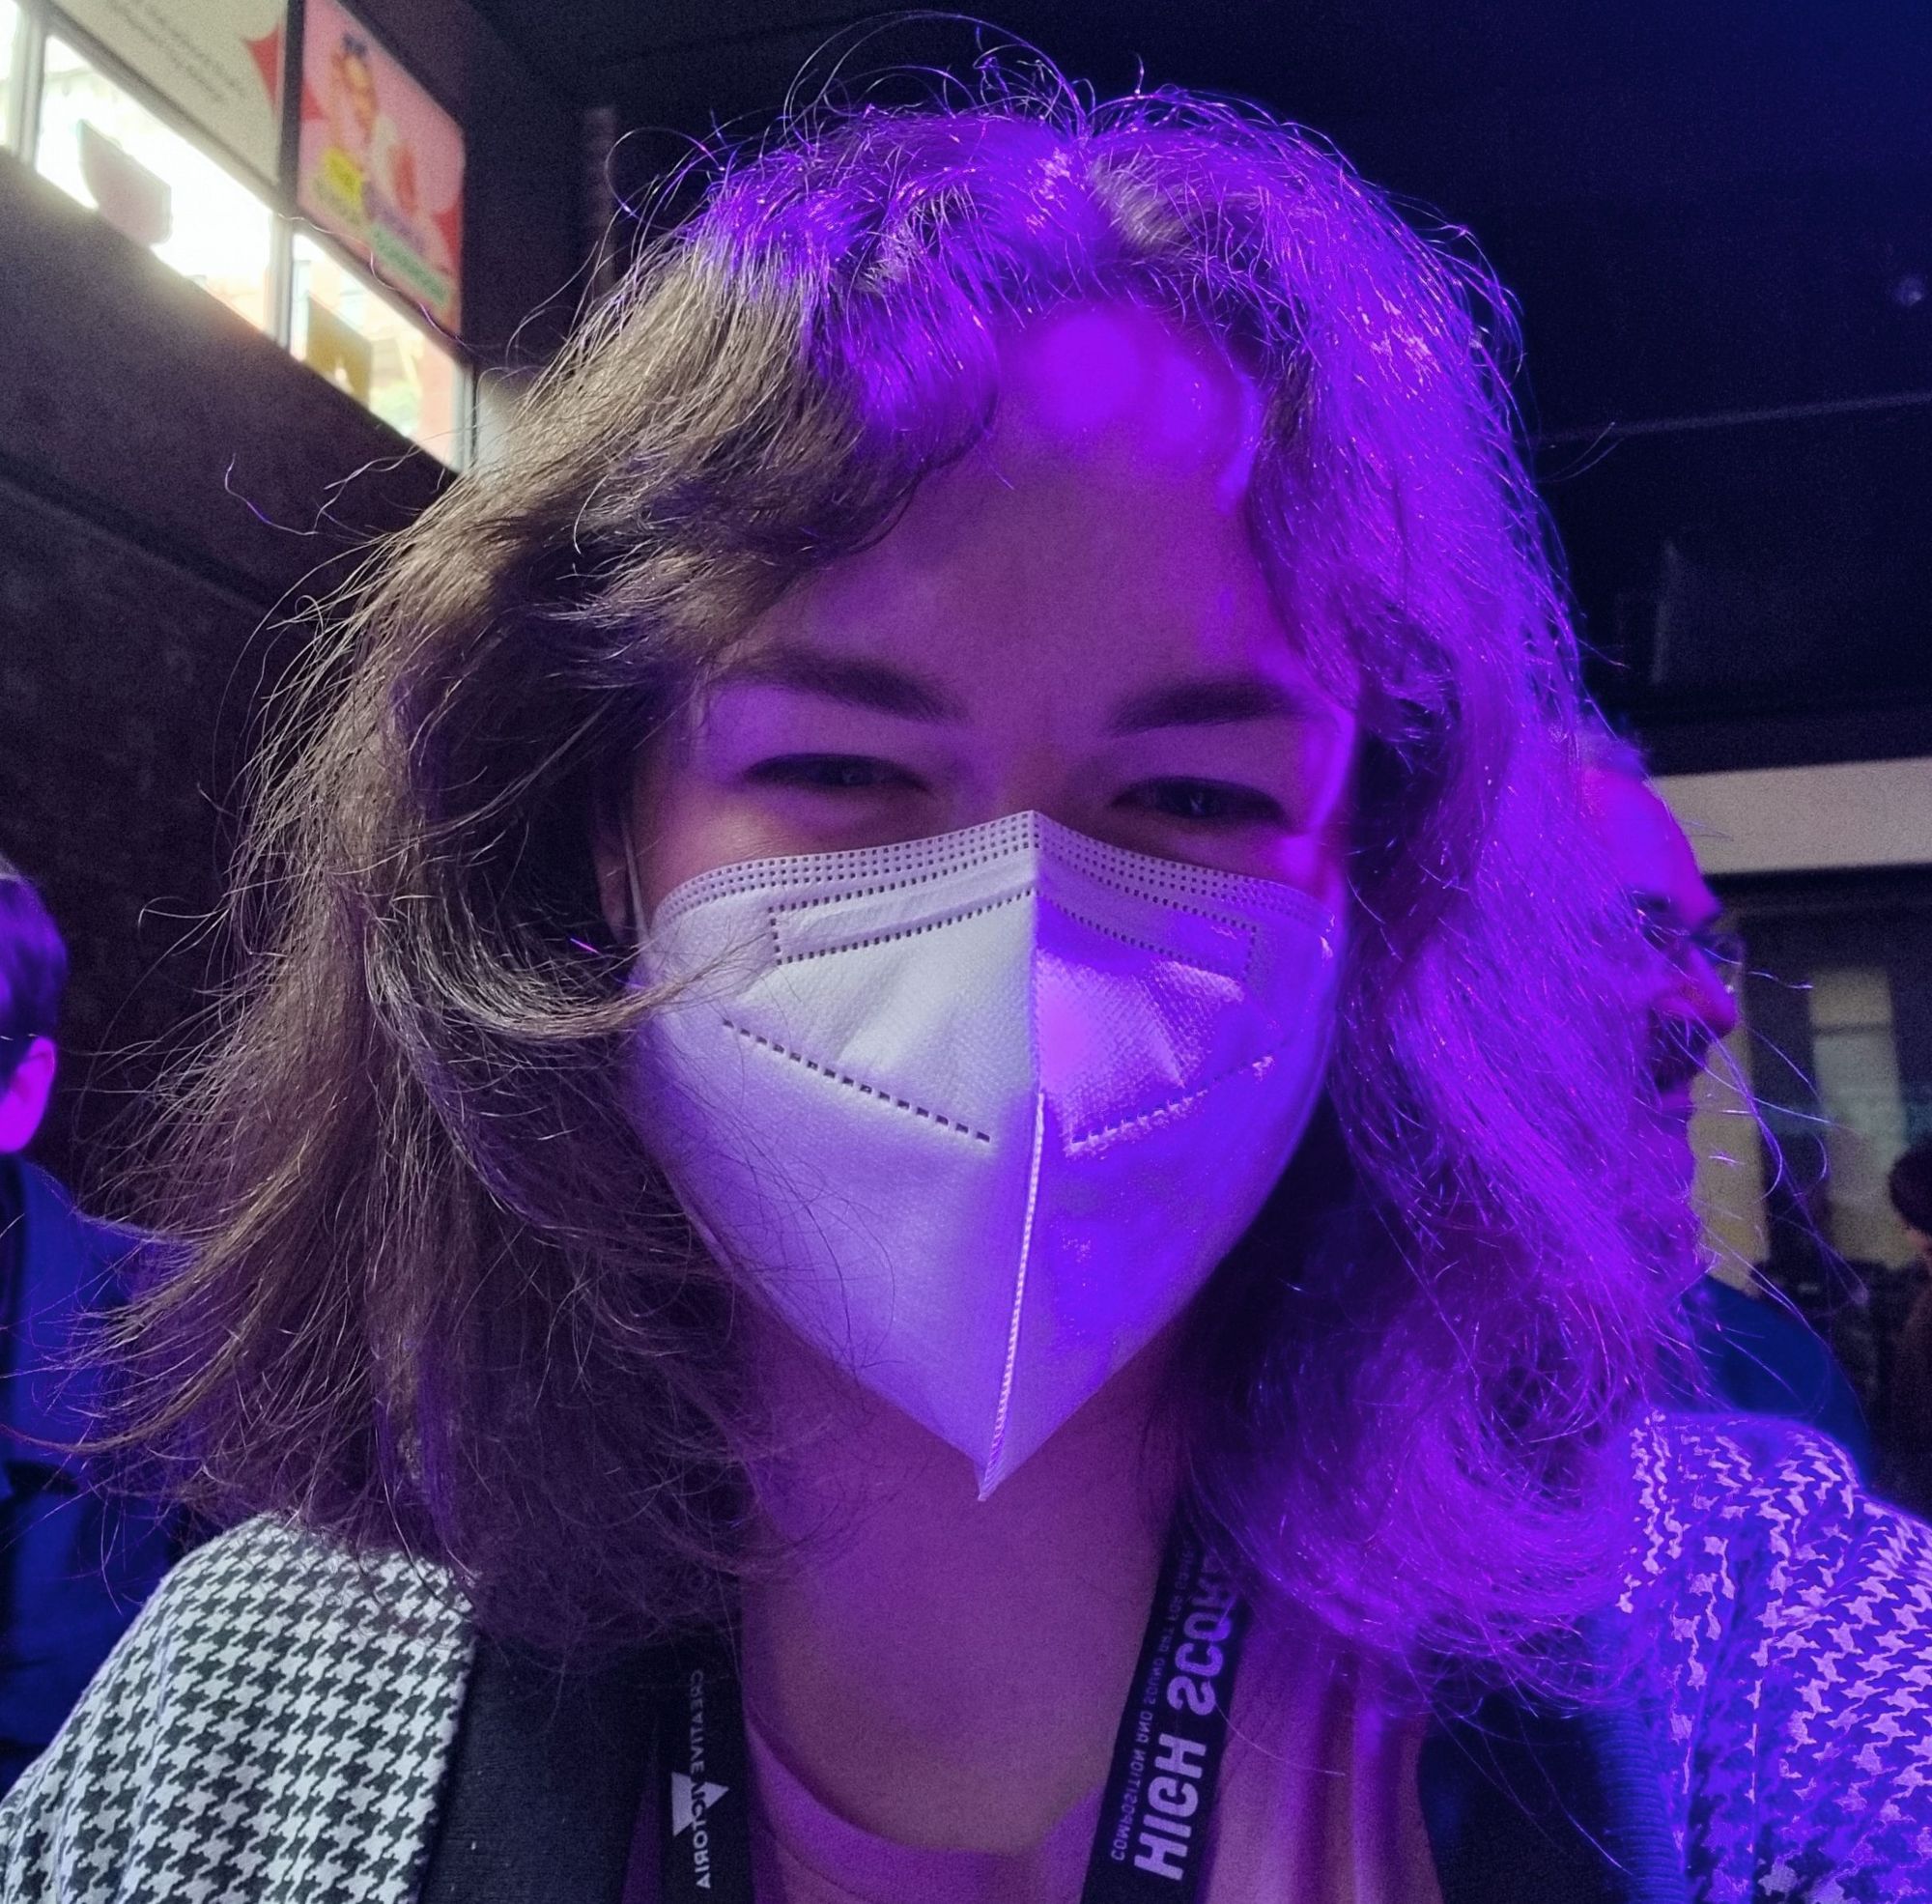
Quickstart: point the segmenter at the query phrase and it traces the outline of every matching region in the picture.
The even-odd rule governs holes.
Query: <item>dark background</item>
[[[1926,749],[1932,679],[1932,7],[1914,4],[1037,4],[1005,7],[998,21],[1103,93],[1169,82],[1241,95],[1317,128],[1424,222],[1466,229],[1520,300],[1528,355],[1522,396],[1550,506],[1572,557],[1600,695],[1641,728],[1662,772],[1785,764]],[[637,204],[710,125],[755,136],[795,83],[861,88],[865,73],[895,60],[962,69],[975,49],[973,29],[936,16],[867,32],[862,12],[775,0],[732,8],[595,0],[561,10],[524,0],[478,2],[549,84],[585,107],[608,103],[627,136],[611,168],[618,194]]]
[[[1511,1],[1192,5],[1034,0],[1003,9],[999,23],[1104,93],[1168,83],[1243,95],[1318,128],[1425,222],[1467,229],[1520,299],[1528,355],[1522,396],[1548,498],[1572,559],[1601,696],[1639,724],[1662,772],[1922,751],[1932,683],[1932,6],[1851,0],[1572,4]],[[964,68],[976,47],[973,29],[939,16],[865,31],[866,11],[779,0],[731,7],[478,0],[483,12],[557,92],[583,106],[609,105],[625,136],[611,170],[619,197],[638,204],[710,126],[755,136],[794,86],[807,97],[829,80],[859,92],[867,72],[895,61]]]

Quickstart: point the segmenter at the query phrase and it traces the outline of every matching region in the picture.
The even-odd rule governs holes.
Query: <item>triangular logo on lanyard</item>
[[[679,1835],[704,1820],[721,1800],[727,1795],[727,1788],[717,1783],[695,1784],[688,1774],[673,1772],[670,1776],[670,1812],[673,1835]]]

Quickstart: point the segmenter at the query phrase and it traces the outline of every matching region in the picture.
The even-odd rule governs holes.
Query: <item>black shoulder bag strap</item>
[[[663,1672],[663,1656],[642,1652],[588,1672],[562,1673],[482,1640],[473,1661],[418,1904],[621,1904],[627,1865],[651,1762],[653,1703]]]
[[[1465,1716],[1436,1720],[1423,1744],[1418,1775],[1422,1810],[1445,1904],[1689,1904],[1688,1882],[1669,1826],[1647,1732],[1628,1706],[1610,1705],[1578,1712],[1553,1711],[1497,1692]]]

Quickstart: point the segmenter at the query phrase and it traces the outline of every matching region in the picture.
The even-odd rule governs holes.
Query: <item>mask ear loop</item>
[[[619,819],[620,837],[630,911],[629,935],[635,948],[641,949],[645,933],[646,917],[637,868],[637,860],[628,807],[620,810]]]

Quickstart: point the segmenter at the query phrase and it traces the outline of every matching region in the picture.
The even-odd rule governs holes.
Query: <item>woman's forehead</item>
[[[1035,454],[1136,469],[1152,479],[1199,474],[1209,478],[1221,507],[1233,511],[1244,497],[1260,439],[1263,406],[1255,382],[1213,341],[1129,301],[1070,305],[999,334],[1000,399],[988,452],[1015,457]]]
[[[749,640],[938,655],[955,647],[1029,669],[1060,658],[1080,668],[1107,656],[1124,666],[1148,648],[1224,667],[1244,658],[1258,641],[1287,642],[1228,464],[1237,443],[1226,412],[1205,415],[1213,397],[1196,407],[1189,436],[1162,413],[1170,392],[1152,376],[1163,364],[1126,365],[1112,390],[1084,390],[1077,415],[1040,412],[1025,394],[1004,412],[985,442],[925,483],[880,540],[809,576],[753,627]]]
[[[1014,692],[1068,692],[1133,679],[1256,670],[1282,681],[1302,681],[1301,646],[1283,623],[1244,504],[1259,429],[1261,403],[1253,382],[1211,344],[1133,304],[1075,306],[1000,335],[1000,395],[986,436],[959,461],[929,478],[884,537],[805,579],[752,629],[745,650],[775,645],[911,661],[965,683],[992,666]]]

